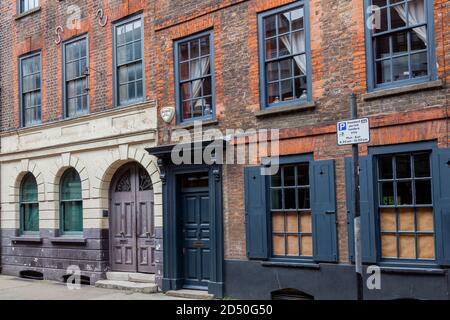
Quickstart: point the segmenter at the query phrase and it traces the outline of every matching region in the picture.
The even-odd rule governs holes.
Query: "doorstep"
[[[171,290],[164,293],[168,296],[182,298],[196,300],[212,300],[214,299],[214,295],[210,294],[206,291],[200,290],[194,290],[183,289],[179,290]]]

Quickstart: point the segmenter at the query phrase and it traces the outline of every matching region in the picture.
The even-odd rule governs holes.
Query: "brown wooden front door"
[[[112,181],[110,195],[110,247],[111,267],[112,271],[155,273],[155,268],[154,258],[155,244],[153,204],[153,190],[151,180],[146,170],[140,165],[136,163],[132,163],[124,166],[116,173]]]

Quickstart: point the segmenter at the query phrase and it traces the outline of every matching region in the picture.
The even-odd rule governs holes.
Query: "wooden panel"
[[[423,259],[433,259],[435,258],[435,254],[434,237],[433,235],[419,235],[418,238],[418,258]]]
[[[284,236],[282,235],[274,235],[273,238],[273,254],[276,255],[285,255],[285,247]]]
[[[286,224],[286,231],[289,232],[297,233],[298,231],[298,214],[296,213],[288,213],[286,217],[287,217]]]
[[[410,259],[414,259],[416,258],[415,247],[415,237],[411,235],[401,235],[399,239],[400,250],[400,258]]]
[[[313,255],[312,244],[312,236],[301,236],[301,255],[304,256],[311,256]]]
[[[301,213],[300,216],[300,232],[305,233],[310,233],[312,232],[311,213]]]
[[[273,213],[272,216],[272,226],[273,232],[284,232],[284,213]]]
[[[414,208],[403,208],[399,209],[399,231],[415,231],[414,218]]]
[[[287,238],[287,255],[292,256],[298,256],[299,254],[299,247],[298,236],[296,235],[288,235]]]
[[[395,209],[391,209],[383,208],[384,209],[380,209],[380,215],[381,231],[396,231],[396,213]]]
[[[417,208],[416,214],[417,220],[417,230],[420,231],[434,231],[434,225],[433,212],[432,208]]]
[[[397,258],[397,247],[396,236],[394,235],[382,235],[382,256],[385,258]]]

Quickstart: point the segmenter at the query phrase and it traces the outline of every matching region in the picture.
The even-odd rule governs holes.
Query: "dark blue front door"
[[[183,255],[185,279],[184,282],[184,287],[189,288],[199,288],[197,289],[207,288],[208,282],[210,278],[210,265],[211,261],[210,242],[210,200],[207,188],[194,188],[191,193],[188,189],[184,189],[181,194],[183,218]]]

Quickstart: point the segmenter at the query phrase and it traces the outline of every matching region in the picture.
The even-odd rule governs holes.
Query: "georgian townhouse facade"
[[[180,1],[156,0],[74,1],[22,0],[0,5],[1,127],[1,273],[40,276],[63,281],[70,266],[77,266],[91,284],[105,277],[106,271],[154,273],[161,291],[188,289],[205,291],[219,298],[276,299],[353,299],[357,298],[353,237],[351,146],[337,146],[336,122],[350,118],[350,94],[357,94],[358,116],[370,118],[371,142],[360,145],[360,169],[362,256],[364,270],[375,265],[381,269],[381,290],[364,289],[365,299],[449,299],[450,231],[449,67],[450,55],[450,7],[446,0],[266,0]],[[270,150],[252,149],[255,137],[265,138]],[[230,149],[236,157],[220,161]],[[280,170],[269,171],[275,164]]]
[[[153,32],[152,23],[153,5],[146,1],[68,1],[22,0],[18,1],[2,1],[0,7],[1,33],[0,60],[2,65],[1,92],[1,261],[0,267],[3,274],[64,281],[72,274],[80,274],[82,282],[92,284],[105,277],[106,272],[150,273],[158,275],[162,221],[161,184],[155,158],[145,153],[145,148],[156,145],[157,135]]]
[[[318,299],[357,299],[357,286],[354,266],[351,157],[351,146],[337,147],[336,122],[350,118],[350,94],[357,94],[358,116],[370,118],[371,142],[359,146],[360,158],[362,246],[364,268],[375,265],[381,268],[381,290],[364,289],[365,299],[449,299],[448,265],[450,256],[449,188],[450,166],[448,104],[450,10],[448,1],[433,0],[263,1],[157,1],[155,9],[156,66],[158,111],[164,118],[158,117],[159,146],[146,149],[157,158],[162,177],[164,258],[162,286],[163,291],[185,288],[206,289],[217,296],[257,299],[285,298]],[[184,151],[206,153],[210,141],[195,131],[200,122],[204,130],[250,130],[279,129],[279,152],[249,154],[257,162],[221,164],[214,153],[212,159],[181,163],[173,158],[179,138],[172,133],[190,130],[191,138],[186,140]],[[251,142],[230,138],[225,135],[216,151]],[[263,174],[273,161],[279,161],[280,171],[271,175]],[[170,110],[175,110],[175,116],[170,118]],[[364,282],[370,276],[364,272]]]

